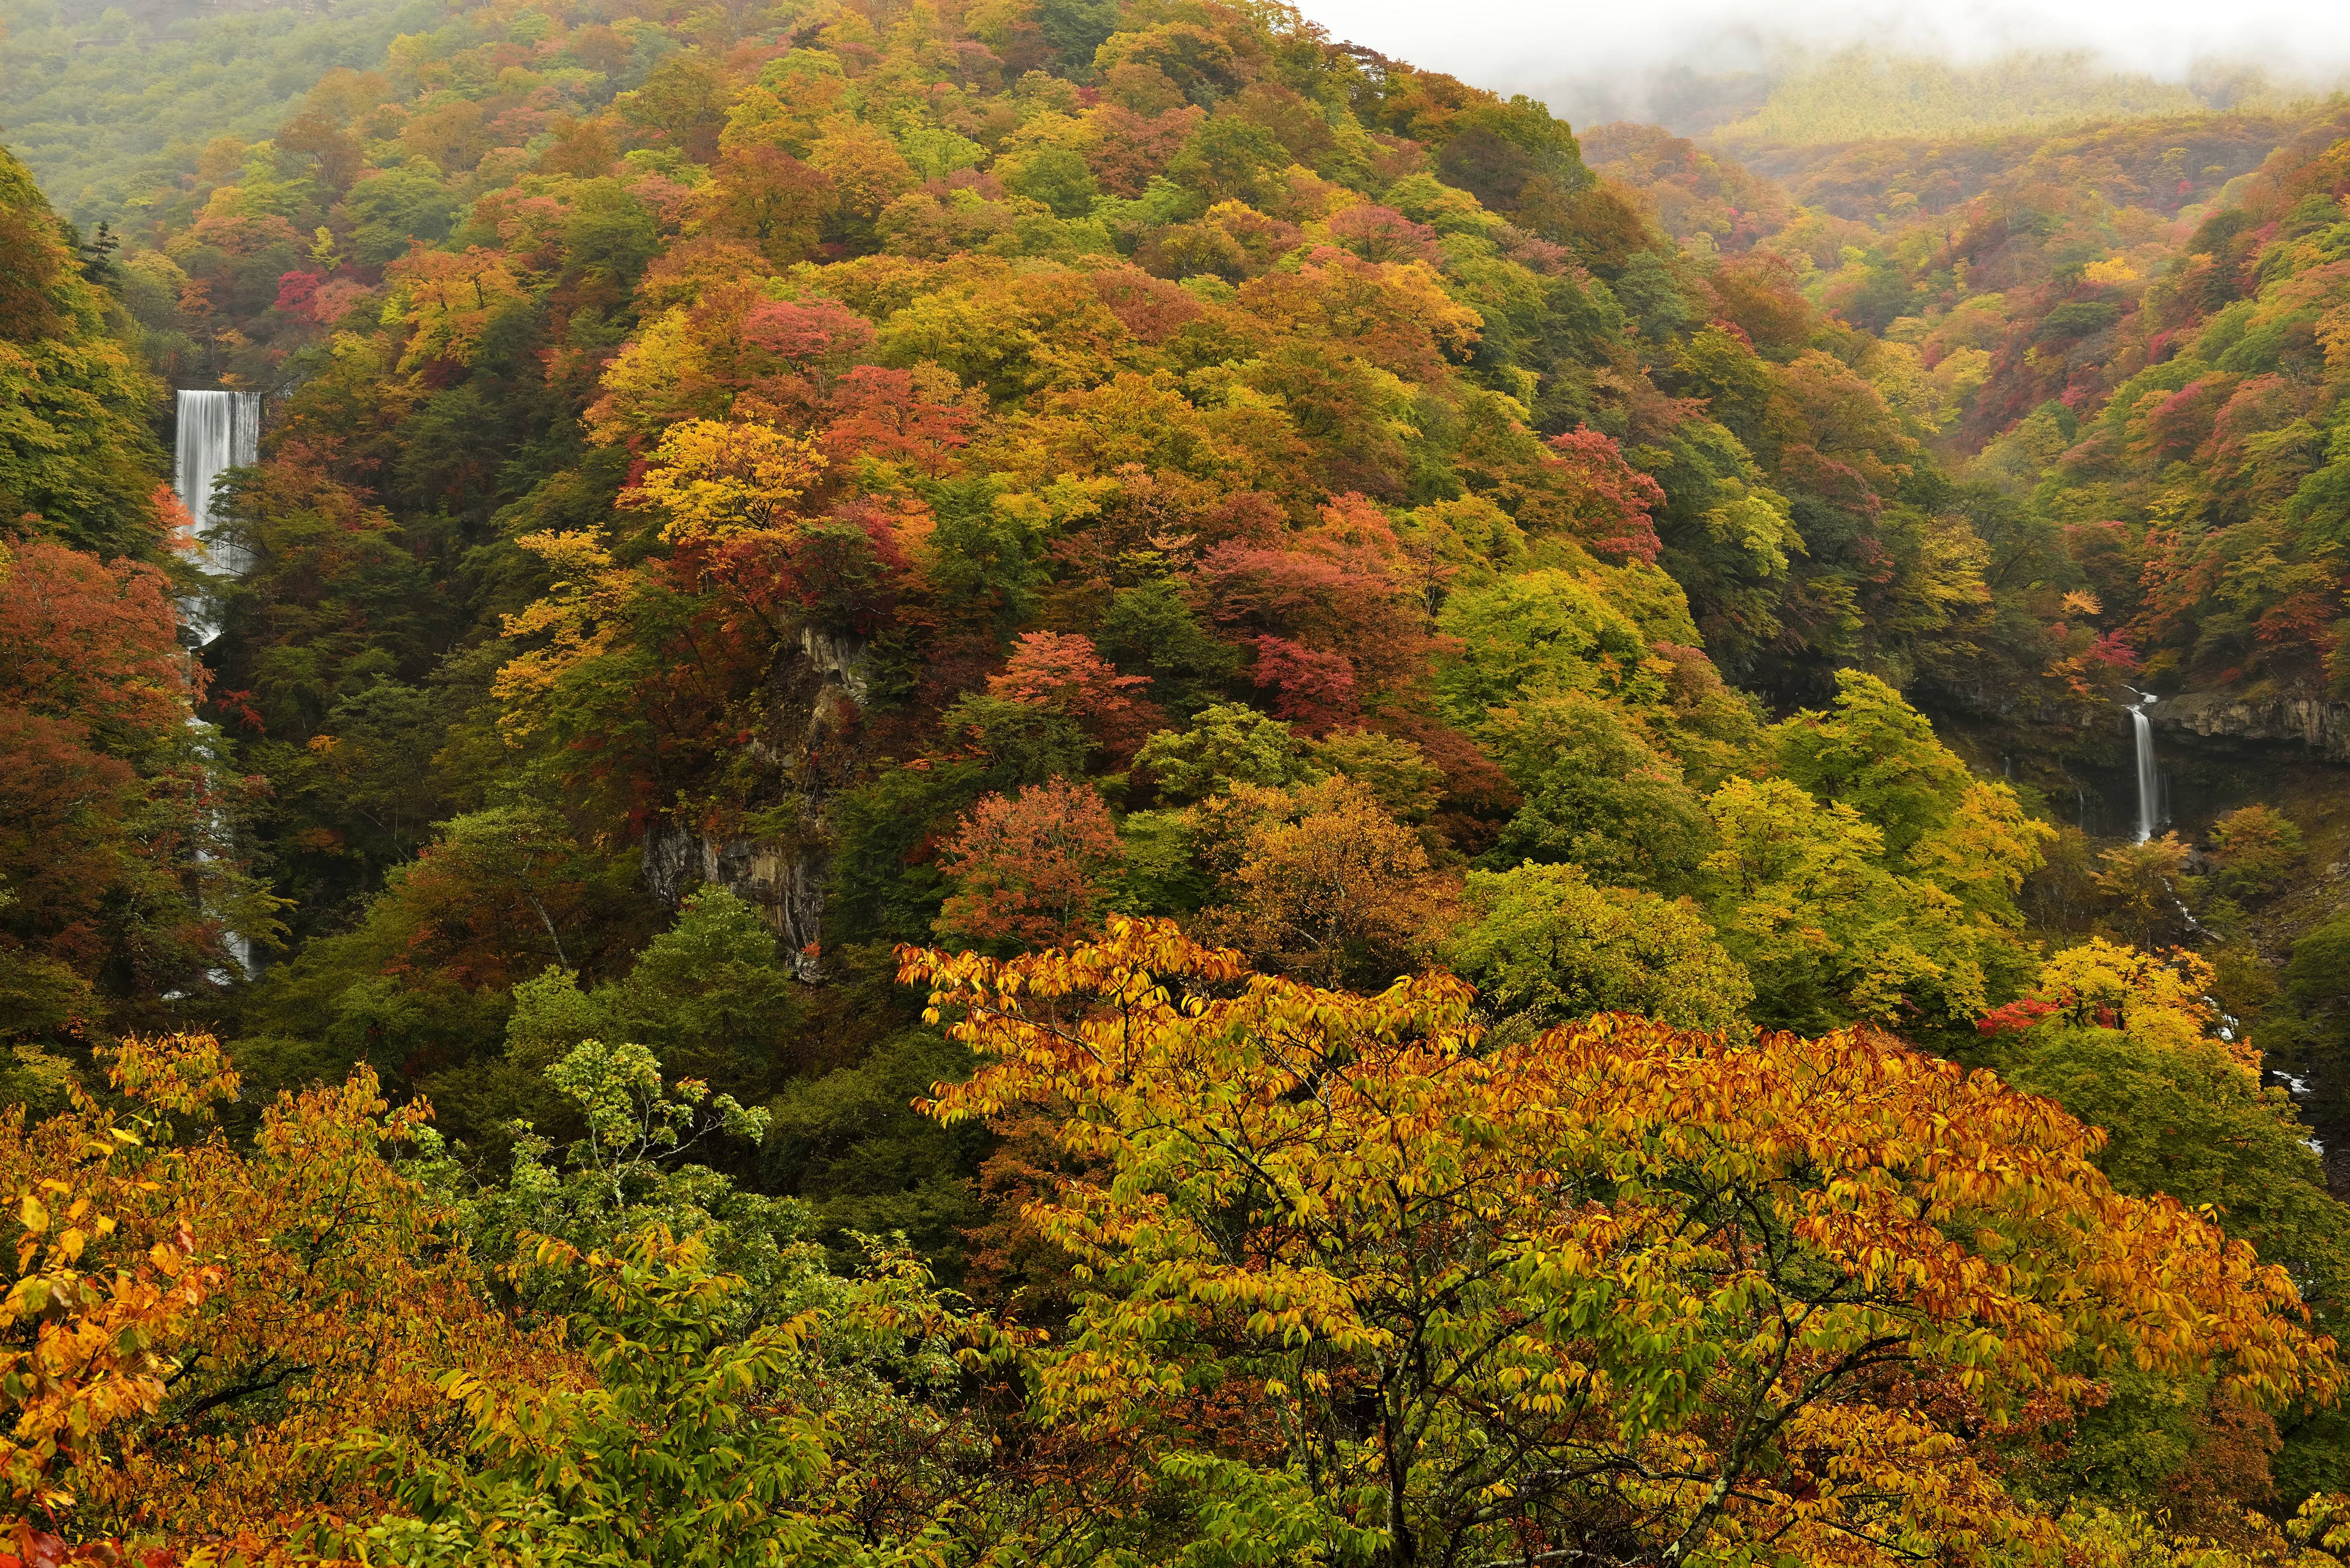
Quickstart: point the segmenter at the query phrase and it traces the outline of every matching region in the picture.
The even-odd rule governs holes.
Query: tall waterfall
[[[2156,765],[2151,723],[2147,711],[2158,701],[2152,693],[2135,692],[2140,701],[2129,707],[2134,736],[2138,805],[2137,842],[2145,843],[2153,837],[2161,815],[2160,777]]]
[[[198,550],[195,563],[208,574],[240,575],[250,564],[238,547],[209,537],[215,483],[228,468],[253,464],[258,459],[261,395],[251,392],[181,389],[177,394],[175,490],[192,520]],[[199,646],[208,645],[222,629],[209,598],[199,597],[183,607]]]
[[[224,471],[258,461],[261,397],[255,392],[182,389],[178,392],[174,486],[193,524],[197,565],[206,575],[240,576],[251,564],[243,549],[209,537],[215,483]],[[201,591],[182,603],[182,615],[200,649],[215,640],[223,628],[211,594]],[[255,973],[255,957],[251,940],[233,929],[224,938],[239,971],[213,971],[212,980],[224,985]],[[196,750],[209,774],[215,759],[210,731],[191,715],[189,724],[197,731]],[[197,850],[199,860],[212,857],[209,849]]]

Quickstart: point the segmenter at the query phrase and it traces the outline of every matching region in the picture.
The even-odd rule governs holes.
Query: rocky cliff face
[[[820,944],[830,839],[825,811],[867,693],[868,649],[858,639],[806,627],[796,649],[782,655],[768,678],[769,720],[751,749],[757,761],[773,770],[782,809],[761,813],[767,822],[788,817],[789,828],[754,836],[712,835],[677,818],[664,818],[649,831],[642,851],[643,874],[654,896],[673,906],[699,885],[723,886],[768,916],[795,975],[811,982],[823,977]]]
[[[2158,731],[2216,740],[2246,740],[2297,746],[2314,757],[2334,762],[2350,762],[2350,706],[2314,698],[2282,696],[2253,698],[2217,692],[2189,692],[2158,701],[2148,712]]]

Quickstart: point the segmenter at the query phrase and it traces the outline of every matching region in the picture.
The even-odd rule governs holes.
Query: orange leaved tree
[[[0,1180],[6,1180],[18,1227],[15,1276],[0,1310],[0,1406],[8,1419],[0,1447],[7,1492],[0,1514],[22,1530],[32,1517],[49,1522],[71,1512],[83,1488],[101,1478],[108,1452],[123,1429],[157,1412],[182,1366],[173,1353],[223,1272],[198,1261],[196,1238],[177,1214],[157,1211],[157,1189],[139,1124],[121,1125],[76,1085],[72,1113],[27,1128],[23,1106],[0,1118]],[[230,1077],[215,1045],[193,1037],[174,1037],[148,1045],[133,1043],[116,1062],[117,1083],[165,1114],[191,1112]]]
[[[112,1093],[103,1098],[74,1085],[67,1112],[28,1126],[20,1108],[0,1118],[0,1184],[20,1229],[16,1278],[0,1307],[0,1525],[79,1540],[162,1535],[176,1543],[241,1532],[283,1532],[323,1502],[338,1512],[364,1511],[371,1497],[335,1480],[333,1443],[358,1424],[429,1442],[445,1435],[447,1407],[434,1380],[460,1365],[484,1375],[567,1379],[578,1365],[552,1337],[525,1334],[496,1310],[432,1188],[389,1158],[399,1144],[431,1139],[421,1102],[391,1112],[364,1066],[347,1084],[282,1096],[263,1109],[249,1147],[234,1146],[210,1119],[213,1104],[236,1097],[239,1080],[211,1035],[128,1039],[99,1053]]]
[[[938,1087],[931,1113],[951,1123],[1055,1105],[1077,1170],[1026,1218],[1076,1261],[1082,1283],[1070,1332],[1035,1355],[1034,1410],[1048,1422],[1131,1432],[1199,1510],[1197,1530],[1239,1548],[1379,1563],[1976,1562],[2062,1546],[2063,1524],[2000,1485],[2001,1442],[2095,1395],[2102,1366],[2210,1370],[2254,1401],[2334,1389],[2332,1344],[2311,1334],[2288,1279],[2174,1201],[2122,1198],[2089,1161],[2097,1137],[2050,1104],[1870,1033],[1734,1040],[1610,1015],[1482,1054],[1462,982],[1433,973],[1361,997],[1256,975],[1160,922],[1115,920],[1102,943],[1008,961],[905,949],[902,970],[978,1058],[969,1080]]]

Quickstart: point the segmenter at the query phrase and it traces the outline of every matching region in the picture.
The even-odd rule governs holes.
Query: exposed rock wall
[[[799,979],[821,979],[820,943],[825,882],[828,868],[821,846],[791,841],[706,836],[672,820],[663,820],[648,833],[642,854],[643,875],[655,896],[674,906],[698,885],[723,886],[763,912],[775,927],[787,961]]]
[[[821,938],[831,842],[825,807],[851,752],[847,742],[867,693],[868,649],[858,639],[810,628],[803,628],[797,649],[783,651],[767,677],[768,720],[749,747],[755,761],[774,773],[773,802],[789,810],[762,813],[770,820],[780,815],[792,819],[789,830],[755,836],[712,835],[688,822],[667,816],[650,828],[642,850],[643,874],[650,892],[673,906],[699,885],[723,886],[764,913],[775,928],[786,958],[798,978],[812,981],[822,979]]]
[[[2299,697],[2248,698],[2227,693],[2189,692],[2159,701],[2149,712],[2158,732],[2181,732],[2210,740],[2244,740],[2294,745],[2323,760],[2350,763],[2350,705]]]

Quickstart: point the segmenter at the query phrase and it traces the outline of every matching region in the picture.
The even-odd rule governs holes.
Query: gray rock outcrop
[[[2247,740],[2298,746],[2315,757],[2333,762],[2350,762],[2350,705],[2313,697],[2239,695],[2230,693],[2190,691],[2165,699],[2149,711],[2157,729],[2177,732],[2210,740]]]
[[[845,743],[867,691],[868,649],[856,638],[804,627],[796,648],[782,651],[766,681],[769,722],[750,746],[754,760],[775,773],[783,808],[762,813],[769,830],[750,836],[713,835],[671,815],[650,828],[642,848],[642,874],[653,896],[674,906],[699,885],[723,886],[767,916],[795,974],[807,981],[824,978],[820,946],[831,836],[825,817],[834,777],[847,760]],[[778,818],[789,820],[787,828],[772,826]]]

